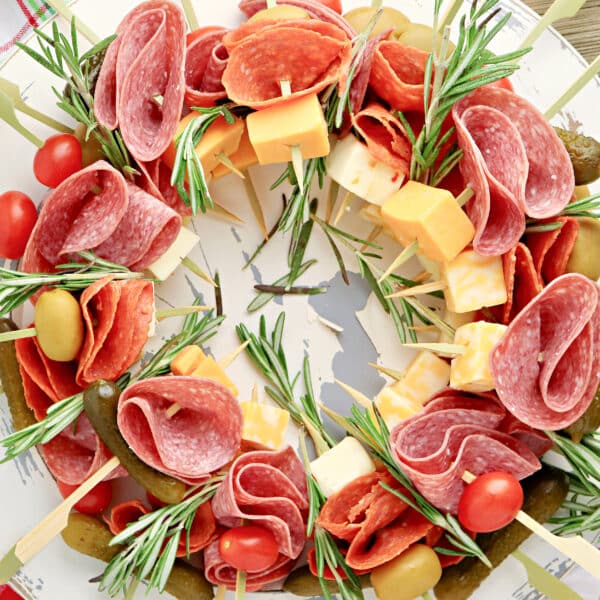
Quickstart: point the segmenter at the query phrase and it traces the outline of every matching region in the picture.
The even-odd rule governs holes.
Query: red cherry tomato
[[[20,595],[15,591],[8,585],[2,585],[0,588],[0,600],[23,600],[21,595]]]
[[[249,525],[230,528],[219,538],[219,551],[222,559],[236,569],[254,573],[266,570],[276,562],[279,555],[279,549],[278,544],[270,530],[260,526]]]
[[[491,85],[493,86],[502,88],[512,92],[514,89],[512,84],[509,78],[504,78],[499,80],[492,84]]]
[[[102,513],[109,505],[112,499],[112,484],[108,481],[103,481],[98,484],[74,506],[75,510],[85,514],[94,515]],[[80,486],[70,485],[63,482],[57,481],[58,488],[63,498],[66,498]]]
[[[29,237],[37,219],[37,210],[31,199],[23,193],[16,191],[8,191],[0,195],[0,257],[14,259],[22,257]]]
[[[481,533],[495,531],[505,526],[511,522],[522,507],[524,497],[522,488],[518,480],[509,473],[501,472],[491,472],[478,477],[466,487],[459,502],[458,511],[458,519],[464,527],[477,533]]]
[[[36,153],[33,166],[34,174],[40,183],[52,188],[56,187],[68,177],[82,168],[82,149],[79,141],[74,135],[65,133],[54,135],[47,139],[44,144]]]

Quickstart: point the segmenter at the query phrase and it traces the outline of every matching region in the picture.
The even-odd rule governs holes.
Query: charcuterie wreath
[[[533,532],[589,572],[593,587],[600,588],[600,552],[591,542],[600,529],[600,201],[587,187],[600,177],[600,143],[585,133],[556,128],[549,122],[598,69],[593,64],[544,115],[521,94],[513,78],[536,35],[523,48],[499,54],[495,41],[512,16],[493,1],[433,3],[428,24],[412,22],[410,6],[364,6],[343,13],[340,0],[241,0],[237,25],[204,22],[200,3],[149,0],[133,4],[110,37],[102,40],[61,2],[50,2],[62,15],[19,48],[40,73],[49,72],[63,117],[58,121],[32,109],[9,80],[1,79],[0,108],[5,121],[37,146],[32,172],[46,190],[34,202],[21,191],[1,191],[0,200],[0,280],[0,375],[13,426],[0,443],[3,468],[35,446],[66,500],[20,540],[3,539],[0,582],[5,583],[56,536],[76,551],[104,561],[101,574],[89,584],[111,597],[133,598],[137,586],[195,600],[269,590],[284,595],[400,600],[421,597],[454,600],[471,597],[509,554],[538,572],[533,585],[552,598],[581,598],[517,547]],[[355,320],[360,294],[381,321],[387,345],[403,352],[398,362],[382,364],[362,329],[340,353],[338,341]],[[24,126],[15,109],[59,130],[44,141]],[[310,341],[315,330],[324,341],[320,348]]]

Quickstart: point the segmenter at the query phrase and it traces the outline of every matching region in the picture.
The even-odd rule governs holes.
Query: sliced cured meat
[[[424,112],[424,87],[423,83],[428,53],[416,48],[407,46],[396,40],[384,40],[377,45],[373,55],[369,81],[369,85],[377,95],[388,103],[394,110]]]
[[[194,40],[187,48],[185,63],[185,102],[187,106],[202,106],[207,107],[215,105],[217,101],[224,99],[227,95],[222,83],[222,76],[228,60],[228,52],[221,42],[224,35],[228,30],[224,28],[217,28],[207,32]]]
[[[435,526],[419,513],[381,486],[381,482],[408,494],[388,472],[375,472],[357,478],[327,500],[321,511],[317,523],[335,536],[350,542],[346,555],[346,562],[351,568],[361,570],[371,570],[393,559],[429,533]]]
[[[186,205],[181,198],[177,189],[170,183],[172,171],[162,159],[158,159],[153,162],[137,164],[142,172],[139,183],[142,188],[150,194],[163,202],[181,216],[191,216],[192,212],[191,207]]]
[[[117,30],[117,37],[109,47],[96,84],[94,110],[99,123],[113,129],[119,126],[127,148],[136,159],[148,162],[158,157],[166,150],[175,132],[181,114],[185,89],[184,65],[185,51],[185,20],[182,11],[176,4],[162,0],[150,0],[135,7],[123,20]],[[162,96],[160,108],[154,101],[155,96]]]
[[[473,244],[474,250],[483,255],[498,255],[506,253],[517,244],[525,229],[525,218],[522,208],[528,165],[526,152],[518,131],[509,118],[496,109],[488,107],[467,108],[462,114],[455,108],[454,116],[459,144],[464,154],[459,165],[465,182],[474,192],[473,198],[466,204],[465,209],[476,230]]]
[[[547,435],[543,432],[528,426],[508,412],[504,419],[500,424],[498,430],[513,436],[521,440],[533,451],[536,456],[540,457],[552,448],[553,443]]]
[[[120,281],[113,281],[105,277],[84,290],[80,300],[85,328],[84,341],[80,353],[77,380],[82,387],[90,384],[98,379],[115,380],[136,362],[148,338],[148,333],[154,317],[154,290],[151,282],[134,280]]]
[[[175,240],[181,227],[181,217],[171,208],[150,194],[135,185],[128,183],[129,206],[125,215],[109,238],[102,244],[96,248],[96,253],[101,257],[115,263],[127,266],[136,271],[142,271],[165,253]]]
[[[353,39],[357,33],[346,20],[335,11],[317,0],[286,0],[285,4],[295,6],[303,9],[313,18],[335,25],[344,31],[349,39]],[[249,18],[261,10],[267,8],[267,4],[266,0],[242,0],[239,5],[241,11]]]
[[[561,223],[561,228],[550,231],[527,234],[525,242],[531,251],[535,268],[541,280],[547,283],[564,274],[567,266],[568,261],[578,236],[579,230],[579,223],[574,217],[558,217],[550,220]]]
[[[204,481],[210,473],[231,461],[238,450],[241,442],[242,413],[237,401],[225,387],[211,380],[195,377],[173,376],[152,378],[136,382],[125,390],[119,399],[118,410],[118,426],[124,438],[140,459],[160,471],[187,482],[194,483]],[[176,403],[182,408],[170,419],[166,411]]]
[[[493,307],[489,309],[499,323],[506,324],[510,323],[514,318],[543,288],[543,284],[535,268],[529,248],[522,243],[520,243],[503,255],[503,266],[508,300],[504,305]]]
[[[212,500],[213,510],[218,523],[228,527],[238,526],[243,519],[247,523],[263,526],[272,532],[279,546],[280,558],[270,570],[248,575],[248,583],[254,591],[271,582],[276,581],[289,572],[304,546],[306,540],[303,513],[308,507],[307,488],[304,467],[294,450],[288,447],[279,451],[252,451],[243,454],[235,460]],[[205,570],[207,579],[214,583],[235,586],[235,570],[223,562],[218,555],[218,550],[209,546],[205,554]]]
[[[204,548],[214,539],[216,532],[216,524],[209,501],[205,503],[198,508],[189,532],[189,550],[191,554],[198,552]],[[109,518],[104,518],[114,536],[119,534],[130,524],[136,521],[142,516],[151,512],[140,500],[131,500],[116,505],[111,509]],[[187,555],[187,535],[182,532],[177,553],[177,557],[183,557]]]
[[[82,414],[76,422],[75,426],[69,425],[57,436],[47,443],[40,446],[40,452],[54,478],[70,485],[79,485],[92,475],[112,457],[110,452],[98,437],[86,416]],[[118,467],[105,478],[110,479],[126,476],[128,472],[122,467]]]
[[[228,97],[236,103],[258,109],[324,90],[329,85],[337,81],[350,63],[352,46],[344,31],[335,25],[317,20],[275,21],[265,21],[244,24],[234,31],[224,36],[223,42],[229,53],[229,58],[222,80]],[[280,84],[282,80],[290,81],[292,94],[283,98]]]
[[[565,428],[579,418],[589,406],[600,383],[600,307],[598,286],[584,276],[577,274],[566,274],[554,280],[516,316],[490,355],[490,366],[499,398],[508,411],[524,423],[537,429],[557,430]]]
[[[442,392],[427,404],[422,412],[396,426],[391,433],[391,446],[395,460],[409,477],[421,494],[442,511],[456,513],[464,485],[462,474],[467,470],[477,475],[493,471],[507,471],[522,480],[540,468],[540,463],[534,452],[522,441],[498,430],[506,414],[502,406],[490,396],[472,396],[451,390]]]
[[[370,154],[376,159],[401,172],[408,177],[412,150],[412,145],[401,122],[382,106],[372,102],[364,109],[352,116],[352,124],[366,143]]]
[[[31,272],[40,271],[40,265],[46,272],[48,266],[58,264],[68,254],[96,247],[110,237],[125,214],[128,204],[127,184],[121,174],[104,161],[99,161],[70,176],[51,192],[44,203],[33,231],[28,242],[22,267]]]

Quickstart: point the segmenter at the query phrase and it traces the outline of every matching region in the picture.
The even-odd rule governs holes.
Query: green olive
[[[393,34],[394,38],[404,45],[416,48],[428,53],[432,51],[434,37],[432,28],[421,24],[411,23],[402,31],[397,34]],[[436,50],[440,51],[442,39],[441,35],[436,34]],[[447,55],[451,55],[455,47],[454,44],[449,43]]]
[[[569,154],[574,170],[576,186],[592,183],[600,177],[600,143],[593,138],[555,127],[555,131],[565,146]]]
[[[81,308],[78,301],[67,291],[60,289],[54,289],[41,294],[35,306],[34,322],[40,347],[46,356],[54,361],[67,362],[75,359],[83,343],[84,329]]]
[[[311,17],[306,11],[299,7],[289,5],[281,4],[256,12],[247,22],[254,22],[262,20],[289,20],[310,19]]]
[[[308,566],[304,566],[292,571],[286,579],[283,585],[283,590],[296,596],[305,597],[321,596],[323,592],[320,581],[316,576],[312,574]],[[333,594],[339,593],[338,587],[336,582],[332,580],[326,580],[326,584],[329,591]],[[359,580],[363,589],[369,587],[370,583],[367,575],[360,575]]]
[[[84,168],[99,160],[104,159],[104,155],[100,144],[94,135],[90,135],[86,141],[86,134],[87,128],[84,124],[80,123],[75,127],[74,134],[80,142],[82,150],[82,164]]]
[[[410,23],[410,19],[401,12],[393,8],[383,6],[381,15],[374,27],[370,36],[372,38],[389,29],[393,29],[394,33],[403,31]],[[357,32],[364,31],[378,9],[375,7],[361,7],[350,11],[343,16]]]
[[[579,223],[579,233],[568,261],[566,271],[580,273],[595,281],[600,277],[600,220],[590,217],[583,217],[577,219]]]

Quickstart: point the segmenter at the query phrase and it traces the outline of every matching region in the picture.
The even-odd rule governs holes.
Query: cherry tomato
[[[514,89],[512,84],[509,78],[504,78],[499,80],[492,84],[490,85],[497,87],[505,89],[512,92]]]
[[[47,139],[44,144],[36,153],[33,166],[34,174],[40,183],[52,188],[56,187],[68,177],[82,168],[82,150],[78,139],[72,134],[63,133],[54,135]]]
[[[103,481],[98,484],[74,506],[75,510],[88,515],[94,515],[102,513],[109,505],[112,499],[112,484],[108,481]],[[63,482],[57,481],[58,488],[63,498],[66,498],[80,486],[70,485]]]
[[[82,167],[88,166],[99,160],[103,159],[104,157],[101,146],[97,139],[92,135],[86,140],[87,127],[80,123],[75,128],[74,134],[80,142],[82,155]]]
[[[279,549],[278,544],[270,530],[260,526],[250,525],[246,525],[228,529],[219,539],[219,551],[222,559],[236,569],[254,573],[266,570],[276,562],[279,555]]]
[[[23,193],[16,191],[8,191],[0,195],[0,257],[12,259],[20,258],[23,254],[28,240],[37,218],[37,210],[31,199]]]
[[[20,595],[15,591],[8,585],[2,585],[0,588],[0,600],[23,600],[21,595]]]
[[[495,531],[505,526],[511,522],[522,507],[524,497],[522,488],[518,480],[509,473],[501,472],[491,472],[478,477],[466,487],[459,502],[458,511],[458,519],[464,527],[477,533],[481,533]]]

